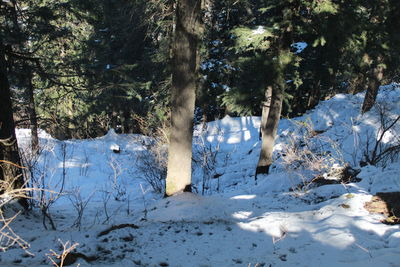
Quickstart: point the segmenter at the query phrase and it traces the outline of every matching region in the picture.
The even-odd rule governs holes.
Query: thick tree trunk
[[[362,108],[362,114],[369,111],[373,106],[375,103],[376,99],[382,79],[383,79],[383,68],[381,67],[375,67],[371,72],[371,73],[368,78],[368,86],[364,100]]]
[[[191,191],[191,175],[193,122],[195,102],[195,95],[197,79],[197,60],[199,21],[200,14],[201,0],[178,0],[176,10],[176,24],[173,48],[172,77],[172,90],[171,97],[172,103],[171,118],[170,141],[168,153],[168,168],[166,182],[166,195],[170,196],[183,191]]]
[[[24,180],[21,164],[15,132],[15,127],[12,108],[10,86],[8,82],[5,53],[5,48],[0,38],[0,161],[0,180],[4,181],[7,185],[8,189],[22,188],[24,185]],[[27,207],[27,201],[22,199],[21,204]],[[4,191],[5,187],[0,190]]]
[[[39,149],[38,127],[36,110],[35,107],[34,94],[34,90],[32,82],[32,72],[29,76],[28,87],[28,102],[29,100],[28,109],[29,117],[30,121],[31,137],[31,146],[32,154],[34,154],[38,153]]]
[[[276,135],[281,114],[283,100],[284,94],[284,89],[283,84],[277,84],[272,89],[272,93],[270,106],[267,121],[262,131],[262,145],[259,160],[257,165],[255,178],[257,179],[258,174],[269,174],[269,169],[272,163],[273,148]]]

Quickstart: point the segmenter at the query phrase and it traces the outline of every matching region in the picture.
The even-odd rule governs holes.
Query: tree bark
[[[272,86],[267,86],[266,90],[265,91],[265,98],[263,103],[261,120],[260,131],[260,138],[262,141],[263,136],[265,136],[266,135],[267,123],[269,112],[271,104],[272,90]],[[262,145],[264,145],[264,142],[262,142]]]
[[[313,108],[319,103],[321,96],[321,78],[316,78],[318,79],[317,81],[313,86],[310,92],[308,99],[307,107],[306,109],[308,110]]]
[[[29,117],[30,121],[31,139],[31,146],[32,154],[34,154],[38,153],[39,149],[38,127],[36,110],[35,107],[34,94],[34,90],[32,82],[33,76],[31,72],[28,76],[28,102],[29,100],[28,107]]]
[[[0,161],[0,180],[4,182],[7,186],[7,190],[12,189],[18,189],[24,187],[24,179],[21,167],[21,162],[19,154],[15,132],[15,126],[12,108],[10,87],[7,74],[7,64],[5,56],[5,46],[0,38]],[[26,199],[24,199],[19,202],[26,208],[28,207]],[[1,188],[1,191],[4,192],[5,188]]]
[[[183,191],[191,191],[191,174],[193,125],[195,102],[195,95],[197,80],[197,60],[198,40],[201,0],[178,0],[176,8],[176,22],[175,35],[173,45],[172,78],[172,86],[171,101],[172,103],[171,118],[170,141],[168,153],[168,168],[166,182],[166,195],[170,196]]]
[[[366,113],[367,112],[372,108],[375,103],[376,99],[382,79],[383,79],[383,68],[378,66],[371,71],[371,72],[368,78],[368,86],[364,100],[362,108],[362,114]]]
[[[258,174],[269,174],[269,169],[273,161],[272,160],[274,142],[276,135],[281,114],[283,100],[284,94],[284,84],[280,83],[273,86],[272,89],[272,93],[269,111],[268,114],[268,118],[265,124],[266,125],[262,125],[262,145],[258,163],[257,165],[255,178],[256,180]],[[263,111],[264,114],[264,108]]]

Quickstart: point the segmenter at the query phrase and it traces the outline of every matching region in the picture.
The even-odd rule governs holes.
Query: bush
[[[292,121],[295,125],[295,130],[288,138],[287,144],[280,153],[281,163],[288,173],[294,174],[299,181],[293,181],[295,188],[293,189],[299,189],[307,190],[312,183],[314,178],[326,176],[339,166],[345,166],[342,155],[335,142],[323,135],[323,132],[314,131],[312,123],[308,121],[301,122]],[[299,187],[299,182],[301,183]]]
[[[136,162],[136,167],[140,172],[144,180],[149,183],[155,192],[160,193],[164,193],[165,187],[165,180],[167,175],[168,151],[168,128],[169,130],[168,124],[164,123],[153,131],[147,131],[147,138],[143,140],[143,145],[146,149],[137,155]],[[147,125],[146,121],[137,119],[141,129],[150,129],[149,125]]]
[[[165,181],[167,173],[167,146],[162,144],[159,140],[153,140],[150,145],[146,145],[147,149],[138,154],[136,161],[136,167],[141,173],[144,180],[149,183],[155,192],[159,193],[163,193],[165,188]]]
[[[387,106],[382,104],[376,104],[377,109],[379,113],[380,126],[378,131],[375,136],[368,136],[366,140],[363,155],[363,159],[360,163],[361,167],[368,164],[373,165],[378,165],[384,167],[390,162],[392,162],[398,159],[400,152],[400,136],[396,130],[396,127],[399,127],[400,123],[400,115],[394,116],[389,115],[389,110]]]

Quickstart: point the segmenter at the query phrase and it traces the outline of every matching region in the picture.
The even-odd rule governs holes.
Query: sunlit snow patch
[[[296,43],[295,43],[291,45],[292,47],[293,48],[297,50],[293,53],[297,54],[301,53],[308,45],[307,43],[303,42],[298,42]]]
[[[266,31],[265,30],[263,26],[258,26],[258,28],[252,31],[252,33],[253,35],[262,34]]]
[[[230,199],[241,200],[248,200],[256,198],[256,195],[237,195],[239,196],[235,196]]]

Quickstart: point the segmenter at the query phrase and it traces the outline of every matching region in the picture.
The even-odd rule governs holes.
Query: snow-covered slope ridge
[[[104,137],[91,140],[70,140],[62,142],[41,133],[42,152],[35,171],[46,178],[45,182],[55,190],[60,189],[60,180],[65,172],[64,192],[50,209],[58,231],[45,230],[42,225],[42,214],[33,210],[29,216],[21,216],[13,224],[13,229],[31,244],[30,251],[36,256],[29,256],[19,249],[11,249],[0,254],[0,266],[43,266],[49,264],[46,254],[51,249],[59,250],[59,239],[78,243],[77,252],[86,256],[76,259],[83,266],[364,266],[400,266],[400,230],[398,225],[386,225],[379,222],[384,216],[367,212],[363,206],[375,193],[400,191],[400,159],[395,156],[375,166],[360,166],[366,151],[374,147],[374,140],[382,133],[381,122],[384,117],[389,123],[400,115],[400,88],[391,85],[381,88],[376,105],[369,113],[359,115],[364,95],[337,95],[331,99],[320,103],[316,108],[299,118],[281,120],[275,146],[275,162],[270,175],[258,177],[257,184],[254,180],[254,173],[260,149],[259,132],[260,119],[256,117],[226,118],[195,128],[193,175],[194,189],[198,194],[187,193],[165,199],[152,191],[135,164],[139,155],[147,150],[153,140],[137,135],[117,135],[111,131]],[[356,176],[360,179],[346,184],[329,184],[318,187],[308,186],[298,189],[297,184],[308,181],[316,174],[329,179],[336,179],[325,165],[319,170],[307,170],[302,163],[285,164],[284,157],[294,144],[301,150],[306,146],[312,153],[323,155],[330,159],[328,163],[337,168],[347,164],[362,171]],[[382,146],[392,145],[399,141],[400,128],[398,123],[382,136]],[[29,132],[18,130],[19,143],[26,151],[29,143]],[[80,202],[86,204],[81,222],[73,205]],[[212,163],[205,172],[201,160],[209,154]],[[120,146],[121,152],[117,154],[110,149],[113,144]]]

